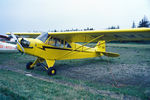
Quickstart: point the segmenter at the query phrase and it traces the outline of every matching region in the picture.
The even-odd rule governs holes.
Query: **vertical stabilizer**
[[[98,42],[95,47],[96,51],[101,52],[105,52],[106,50],[106,48],[105,41],[98,41]]]

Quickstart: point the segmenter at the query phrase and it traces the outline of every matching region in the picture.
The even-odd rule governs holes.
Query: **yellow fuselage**
[[[30,44],[28,48],[24,48],[24,52],[27,54],[29,54],[37,57],[42,58],[46,60],[52,60],[50,59],[58,60],[73,59],[77,59],[88,58],[102,56],[103,54],[99,52],[98,53],[96,48],[92,48],[85,46],[79,45],[81,44],[73,43],[74,42],[68,43],[72,46],[70,47],[72,48],[58,47],[46,44],[41,41],[37,39],[28,38],[27,40],[30,41]],[[18,49],[21,51],[22,51],[19,45],[17,45]],[[101,49],[103,51],[101,52],[105,52],[105,48]]]

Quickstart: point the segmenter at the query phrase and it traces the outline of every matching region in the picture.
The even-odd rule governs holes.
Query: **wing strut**
[[[73,50],[73,49],[71,50],[73,51],[71,51],[68,53],[64,54],[64,55],[57,58],[58,59],[59,59],[73,53],[73,52],[71,52],[76,50],[77,50],[86,45],[100,38],[104,36],[105,35],[101,35],[91,40],[77,48]],[[76,52],[74,52],[74,53],[75,53]]]
[[[104,36],[105,35],[101,35],[91,40],[79,47],[74,50],[77,50],[82,47],[98,39]]]

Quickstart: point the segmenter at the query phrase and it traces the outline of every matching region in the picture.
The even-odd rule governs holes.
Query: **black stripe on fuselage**
[[[55,47],[43,46],[43,48],[41,49],[45,50],[45,48],[50,49],[55,49],[64,50],[73,51],[71,50],[73,49],[61,48]],[[78,51],[80,50],[72,50],[74,51]]]
[[[47,46],[43,46],[43,48],[37,47],[40,49],[44,50],[45,52],[45,49],[54,49],[61,50],[74,51],[83,52],[87,52],[92,53],[89,51],[85,51],[75,50],[64,48],[52,47]]]

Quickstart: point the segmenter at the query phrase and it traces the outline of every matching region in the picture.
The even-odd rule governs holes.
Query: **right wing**
[[[135,28],[133,29],[118,29],[104,30],[88,31],[82,31],[66,32],[56,32],[54,33],[48,32],[48,34],[55,38],[68,41],[71,42],[88,42],[95,38],[100,37],[100,38],[97,39],[91,42],[98,42],[99,40],[114,41],[131,40],[129,41],[140,40],[150,40],[150,28]],[[16,35],[21,36],[36,37],[42,33],[18,33],[12,32]],[[7,33],[8,35],[11,33]],[[101,37],[99,36],[103,36]]]
[[[98,42],[99,40],[114,41],[128,40],[132,41],[137,40],[150,40],[150,28],[136,28],[134,29],[118,29],[104,30],[88,31],[83,31],[67,32],[63,32],[49,33],[50,36],[51,34],[51,36],[62,40],[66,40],[72,42],[88,42],[98,37],[100,37],[100,38],[97,39],[91,42]],[[101,37],[99,36],[103,36]]]

